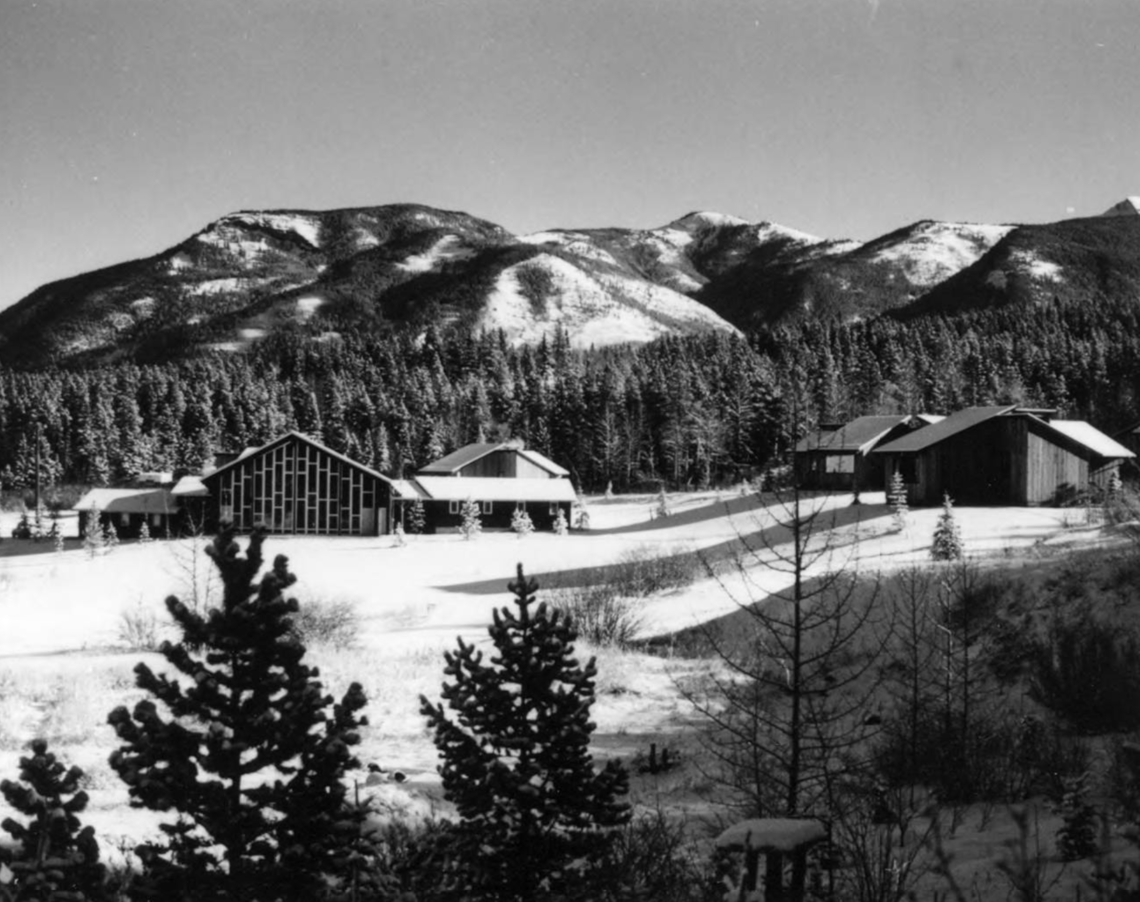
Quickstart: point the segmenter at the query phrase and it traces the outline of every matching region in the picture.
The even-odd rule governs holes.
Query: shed
[[[873,491],[885,489],[885,478],[882,459],[871,456],[871,451],[881,444],[910,433],[940,419],[929,415],[891,415],[887,416],[864,416],[844,424],[826,424],[797,443],[794,453],[794,467],[797,483],[801,488],[839,491]]]
[[[1062,504],[1109,485],[1122,460],[1134,457],[1134,453],[1084,421],[1057,420],[1053,410],[1007,405],[964,409],[923,430],[880,445],[873,453],[883,459],[886,473],[900,472],[911,504],[939,504],[946,493],[959,504],[986,505],[1025,505]]]

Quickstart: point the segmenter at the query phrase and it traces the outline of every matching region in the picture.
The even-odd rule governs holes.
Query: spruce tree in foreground
[[[936,561],[956,561],[963,559],[963,549],[960,530],[954,515],[952,502],[949,494],[944,494],[943,511],[939,518],[933,537],[931,552],[932,559]]]
[[[407,531],[412,534],[423,534],[426,523],[426,516],[425,507],[422,499],[417,497],[408,510],[408,522]]]
[[[132,714],[120,706],[107,718],[124,744],[111,755],[110,765],[128,785],[132,806],[177,813],[175,821],[161,824],[167,842],[138,849],[145,871],[135,894],[146,899],[317,899],[329,878],[343,872],[359,833],[361,813],[348,804],[342,779],[347,769],[359,766],[349,749],[358,742],[365,698],[359,684],[352,684],[339,704],[323,692],[317,669],[302,663],[305,651],[292,626],[298,603],[282,594],[295,581],[284,556],[277,556],[270,571],[261,577],[263,535],[253,534],[244,558],[228,529],[207,548],[221,575],[224,590],[221,606],[199,615],[171,596],[166,605],[183,634],[179,644],[165,642],[159,650],[179,676],[156,675],[144,662],[136,666],[137,684],[165,706],[162,710],[150,698],[137,703]]]
[[[0,899],[16,899],[31,902],[92,902],[112,897],[106,885],[106,869],[99,861],[99,850],[92,827],[81,827],[77,816],[87,805],[88,795],[78,788],[83,772],[77,767],[66,769],[47,748],[45,740],[39,739],[32,742],[32,755],[20,759],[20,782],[1,781],[0,790],[9,806],[30,819],[26,825],[8,817],[0,825],[19,845],[17,850],[0,850]]]
[[[896,530],[901,532],[905,529],[907,518],[909,512],[906,486],[900,470],[895,470],[891,477],[887,495],[888,503],[892,511],[892,516]]]
[[[593,658],[582,668],[572,654],[576,633],[569,620],[543,603],[535,606],[536,582],[525,578],[520,564],[517,579],[509,584],[515,607],[496,610],[489,633],[497,654],[485,662],[483,653],[460,639],[458,652],[447,652],[442,704],[420,698],[442,760],[440,770],[447,799],[455,803],[461,820],[456,830],[456,866],[449,875],[454,892],[461,898],[508,902],[563,897],[589,898],[591,871],[604,859],[607,843],[606,829],[627,822],[630,808],[621,800],[628,790],[628,776],[621,764],[611,761],[598,773],[587,748],[594,725],[588,718],[595,696]]]

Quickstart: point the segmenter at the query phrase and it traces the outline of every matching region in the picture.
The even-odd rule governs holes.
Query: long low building
[[[887,475],[901,473],[910,504],[939,504],[947,493],[956,503],[975,505],[1060,505],[1080,498],[1087,493],[1108,487],[1118,475],[1121,461],[1135,457],[1133,452],[1086,422],[1055,419],[1055,410],[1008,405],[965,409],[910,434],[878,446],[871,453],[883,459]]]

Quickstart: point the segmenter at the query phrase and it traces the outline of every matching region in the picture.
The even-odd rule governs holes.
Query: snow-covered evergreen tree
[[[909,511],[907,496],[907,489],[900,470],[895,470],[891,478],[887,496],[888,503],[892,511],[892,516],[896,530],[901,531],[905,528]]]
[[[101,522],[101,515],[99,509],[93,505],[87,513],[83,537],[83,546],[89,557],[93,558],[104,548],[104,534]]]
[[[113,897],[106,885],[106,870],[99,860],[99,849],[92,826],[81,827],[78,814],[86,808],[89,796],[79,788],[84,772],[77,767],[65,768],[48,749],[45,740],[37,739],[32,742],[31,755],[20,759],[20,778],[18,782],[7,780],[0,781],[0,791],[11,808],[28,819],[25,824],[8,817],[0,825],[19,845],[12,850],[0,849],[0,870],[7,879],[0,879],[0,899],[25,900],[29,902],[92,902]]]
[[[417,497],[408,509],[407,519],[408,521],[408,531],[412,534],[423,534],[426,524],[426,514],[424,505],[422,499]]]
[[[512,516],[511,527],[519,539],[523,538],[531,534],[534,530],[533,521],[525,509],[517,509]]]
[[[115,549],[119,543],[118,531],[111,519],[108,519],[104,525],[103,532],[103,548],[105,553],[109,553]]]
[[[445,653],[447,678],[439,705],[421,696],[422,711],[429,720],[443,763],[439,766],[446,797],[456,805],[460,818],[454,847],[459,860],[450,875],[461,898],[484,900],[538,900],[586,888],[591,868],[606,855],[606,829],[628,821],[629,809],[622,799],[628,789],[628,777],[622,765],[612,761],[596,772],[588,748],[593,726],[589,712],[594,701],[596,668],[592,658],[583,668],[573,655],[576,634],[569,620],[543,603],[535,605],[536,582],[525,578],[521,564],[510,587],[515,605],[496,610],[489,632],[496,653],[487,663],[482,652],[460,639],[458,651]]]
[[[569,530],[567,520],[564,512],[560,506],[557,514],[554,520],[553,527],[553,531],[558,535],[563,536],[567,534]]]
[[[604,497],[608,500],[614,497],[612,480],[607,482]]]
[[[397,521],[393,530],[393,542],[395,547],[403,547],[406,545],[405,532],[402,522]]]
[[[143,662],[135,668],[138,686],[155,698],[141,700],[131,712],[120,706],[107,717],[123,744],[111,757],[110,764],[128,786],[133,805],[177,813],[176,819],[160,824],[167,841],[139,849],[146,870],[141,883],[152,898],[182,898],[192,888],[196,898],[317,899],[329,876],[340,872],[349,846],[358,839],[361,812],[348,803],[343,778],[346,769],[358,766],[350,748],[358,743],[365,699],[360,685],[352,684],[338,705],[324,692],[317,669],[303,663],[305,652],[292,623],[299,604],[282,593],[296,581],[282,555],[259,581],[264,535],[254,533],[243,558],[230,529],[217,536],[208,552],[219,569],[224,588],[221,606],[199,615],[171,596],[165,604],[183,635],[179,643],[164,642],[159,650],[180,680],[156,674]]]
[[[655,518],[665,518],[670,517],[671,513],[664,485],[662,484],[654,511]]]
[[[931,550],[931,558],[936,561],[955,561],[963,558],[963,548],[959,526],[955,518],[951,499],[948,493],[944,495],[943,511],[940,516],[934,532]]]
[[[460,530],[465,540],[475,539],[481,533],[482,527],[479,502],[469,499],[463,503],[461,510],[462,520]]]
[[[140,527],[138,537],[140,543],[144,544],[149,543],[152,539],[147,521],[144,519]]]

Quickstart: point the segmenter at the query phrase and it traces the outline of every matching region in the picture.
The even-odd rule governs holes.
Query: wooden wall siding
[[[528,512],[536,531],[552,531],[558,513],[551,513],[553,504],[562,511],[568,525],[572,522],[571,502],[528,502],[494,501],[491,514],[482,514],[480,520],[482,530],[510,530],[516,506],[520,505]],[[462,524],[462,515],[450,513],[450,501],[425,501],[426,532],[430,533],[458,530]],[[407,530],[407,511],[411,504],[400,502],[395,516],[402,519]]]
[[[511,450],[499,450],[486,455],[462,468],[459,472],[459,476],[474,477],[517,478],[551,478],[552,474]]]
[[[291,441],[248,458],[221,475],[217,486],[220,519],[232,521],[238,530],[247,531],[259,525],[276,533],[375,535],[384,518],[388,497],[382,482],[345,462],[303,442]]]
[[[1028,437],[1026,500],[1027,504],[1050,504],[1068,499],[1089,488],[1089,471],[1088,462],[1065,448],[1029,431]]]

